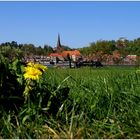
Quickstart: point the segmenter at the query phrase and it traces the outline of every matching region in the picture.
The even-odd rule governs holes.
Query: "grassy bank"
[[[17,112],[11,110],[9,111],[3,109],[1,112],[2,116],[0,120],[1,125],[0,128],[0,134],[1,138],[46,138],[44,139],[53,138],[93,138],[91,139],[100,138],[140,138],[140,133],[139,135],[140,127],[140,73],[136,73],[136,68],[110,68],[106,67],[106,68],[97,69],[93,68],[67,69],[49,69],[44,75],[43,83],[40,87],[39,90],[35,90],[32,94],[36,94],[36,92],[41,95],[45,98],[44,94],[51,94],[56,95],[52,98],[49,98],[49,103],[47,100],[47,107],[52,109],[47,109],[44,102],[41,107],[39,100],[45,102],[41,98],[35,98],[35,101],[31,101],[27,103],[20,107]]]

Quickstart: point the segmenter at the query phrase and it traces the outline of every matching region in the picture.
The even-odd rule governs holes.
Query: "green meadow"
[[[35,82],[31,83],[32,88],[29,92],[26,98],[23,94],[26,85],[26,81],[23,76],[23,72],[19,70],[22,64],[18,62],[11,64],[2,63],[0,71],[1,71],[0,100],[1,115],[0,122],[0,138],[7,138],[14,139],[18,138],[22,139],[26,138],[53,139],[66,139],[77,139],[84,138],[99,139],[136,138],[140,138],[140,73],[136,71],[140,68],[132,68],[110,67],[97,68],[85,67],[76,69],[62,68],[50,68],[45,72],[43,74],[39,82]]]

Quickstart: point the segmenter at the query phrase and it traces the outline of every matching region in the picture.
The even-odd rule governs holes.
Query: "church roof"
[[[64,51],[61,53],[53,53],[49,54],[49,56],[56,57],[67,57],[68,53],[71,57],[72,55],[79,56],[81,55],[79,51],[77,50],[73,50],[75,51]]]
[[[79,51],[77,50],[73,50],[75,51],[63,51],[62,53],[63,57],[67,56],[69,53],[70,56],[75,55],[76,56],[80,56],[81,55]]]
[[[54,49],[55,53],[52,53],[48,56],[57,57],[67,57],[68,55],[72,56],[73,55],[78,56],[82,55],[79,53],[81,52],[77,50],[69,51],[65,51],[61,46],[60,40],[60,36],[58,33],[58,36],[57,45],[55,49],[54,47],[55,51]]]
[[[62,54],[56,53],[52,53],[50,54],[49,55],[49,56],[56,57],[62,57]]]

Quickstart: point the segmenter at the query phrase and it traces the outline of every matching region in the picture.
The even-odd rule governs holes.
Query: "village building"
[[[57,53],[61,53],[63,50],[64,52],[64,50],[61,45],[60,39],[60,35],[58,34],[57,46],[54,48],[54,52]]]
[[[126,64],[135,65],[137,61],[138,57],[137,55],[127,55],[124,59],[124,64]]]
[[[52,60],[57,63],[58,59],[59,61],[63,61],[67,60],[67,57],[69,57],[73,60],[71,61],[75,61],[81,56],[80,51],[77,50],[67,51],[62,48],[60,40],[60,35],[58,34],[57,46],[54,48],[54,53],[49,54],[49,56],[51,59]]]

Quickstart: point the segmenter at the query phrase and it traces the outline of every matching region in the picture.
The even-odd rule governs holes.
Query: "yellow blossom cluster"
[[[24,78],[27,79],[38,80],[40,76],[41,76],[43,72],[47,70],[47,67],[40,64],[35,64],[30,62],[30,63],[27,64],[27,68],[26,66],[25,69]]]

